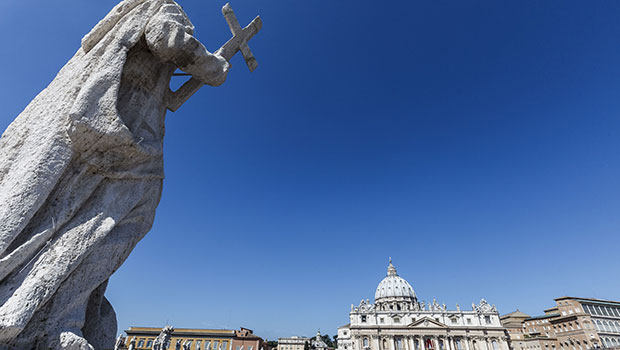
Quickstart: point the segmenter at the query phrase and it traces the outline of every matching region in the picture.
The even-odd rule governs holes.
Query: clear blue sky
[[[374,296],[374,290],[386,271],[388,256],[392,256],[400,275],[408,279],[421,299],[464,305],[485,298],[505,314],[517,308],[534,315],[553,304],[553,298],[566,295],[620,299],[620,12],[620,1],[382,1],[324,0],[300,1],[236,0],[231,3],[243,25],[260,13],[265,28],[250,44],[261,66],[250,75],[241,58],[236,56],[226,85],[202,90],[177,112],[168,114],[166,142],[166,180],[154,227],[110,281],[107,295],[117,311],[119,331],[133,325],[230,328],[249,327],[262,337],[313,335],[317,328],[331,335],[348,320],[349,305]],[[116,4],[116,0],[82,1],[2,0],[0,4],[1,128],[5,128],[78,49],[81,37]],[[197,29],[195,34],[212,52],[229,38],[229,30],[219,10],[224,1],[180,0]]]

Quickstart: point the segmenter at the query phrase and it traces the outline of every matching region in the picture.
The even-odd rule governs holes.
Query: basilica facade
[[[440,304],[435,300],[426,304],[419,301],[411,285],[398,274],[390,258],[386,277],[380,282],[376,290],[374,303],[363,299],[358,306],[351,305],[350,323],[338,329],[338,350],[509,350],[505,328],[501,325],[498,310],[483,299],[479,304],[472,304],[471,310],[465,310],[456,305],[456,310],[448,310],[445,304]]]

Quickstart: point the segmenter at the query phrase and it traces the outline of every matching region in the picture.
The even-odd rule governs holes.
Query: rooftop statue
[[[194,27],[180,6],[171,0],[123,0],[83,38],[80,48],[52,81],[9,126],[0,139],[0,348],[31,349],[110,349],[114,347],[117,326],[115,312],[104,296],[108,279],[121,265],[141,238],[150,230],[162,191],[164,118],[167,110],[175,110],[204,84],[217,86],[225,82],[229,67],[228,59],[241,50],[251,71],[257,66],[246,42],[262,28],[259,16],[242,30],[228,4],[222,9],[234,37],[212,54],[192,35]],[[178,90],[172,93],[168,85],[177,67],[193,77]]]

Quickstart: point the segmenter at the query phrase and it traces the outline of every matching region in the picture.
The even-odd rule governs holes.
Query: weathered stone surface
[[[81,47],[45,90],[34,99],[6,130],[0,139],[0,347],[32,349],[113,349],[117,317],[104,295],[108,278],[123,262],[137,243],[150,229],[160,197],[163,178],[163,152],[164,118],[173,95],[168,87],[171,76],[177,66],[202,83],[217,86],[224,82],[229,67],[226,55],[209,53],[192,35],[193,26],[181,8],[173,0],[125,0],[118,5],[83,39]],[[228,46],[229,57],[240,49]]]

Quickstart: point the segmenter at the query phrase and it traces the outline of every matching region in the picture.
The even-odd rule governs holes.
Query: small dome
[[[376,302],[383,298],[400,297],[416,299],[415,293],[411,285],[404,279],[398,276],[396,269],[393,265],[390,258],[387,275],[379,284],[376,290],[375,297],[375,302]]]

